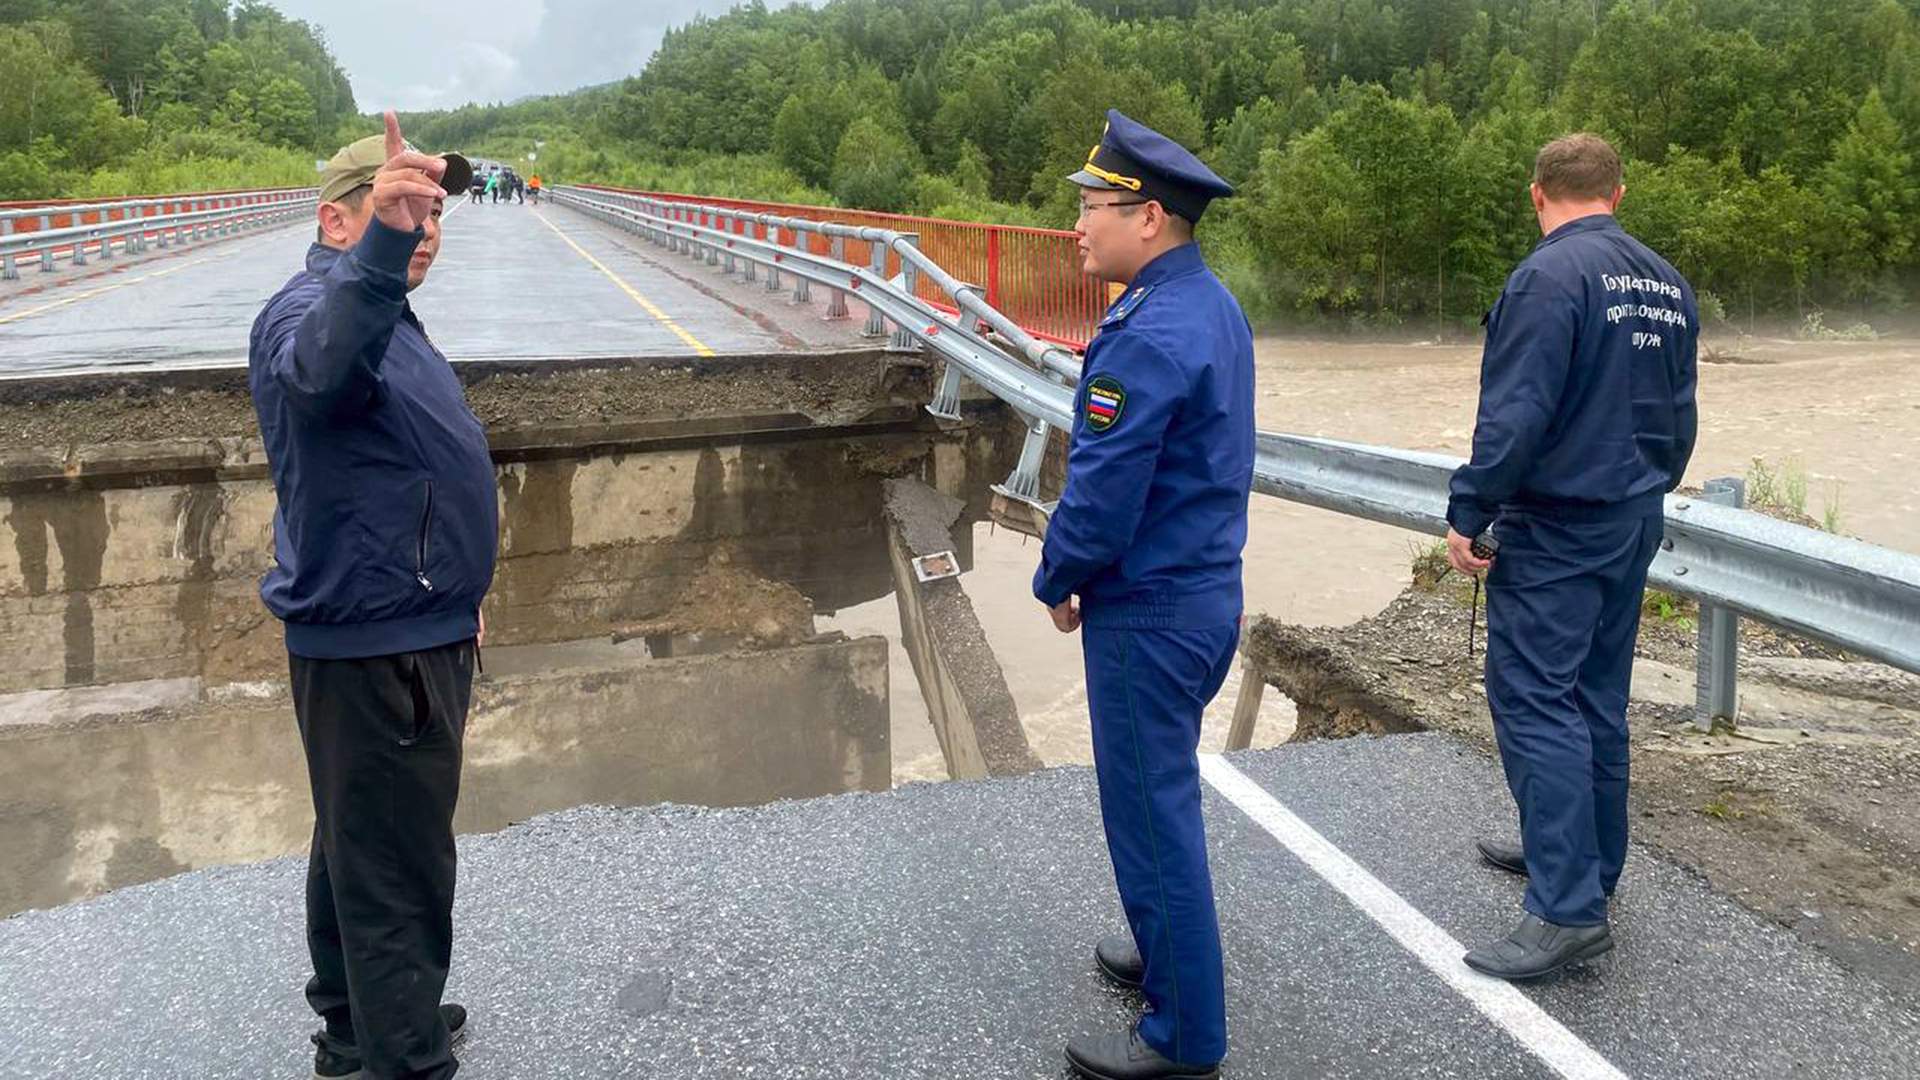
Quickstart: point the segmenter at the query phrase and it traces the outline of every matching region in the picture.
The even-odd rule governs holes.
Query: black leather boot
[[[1511,845],[1480,839],[1476,844],[1477,850],[1484,861],[1493,866],[1524,877],[1528,874],[1524,856],[1524,849],[1519,845]]]
[[[1112,982],[1122,987],[1137,990],[1142,989],[1144,978],[1144,964],[1131,935],[1117,934],[1102,938],[1096,945],[1095,958],[1099,970]]]
[[[1124,1033],[1076,1038],[1067,1043],[1066,1056],[1070,1067],[1078,1076],[1094,1080],[1216,1080],[1219,1074],[1218,1064],[1203,1065],[1172,1062],[1141,1040],[1135,1027]]]
[[[1614,947],[1608,924],[1579,927],[1558,926],[1529,913],[1506,938],[1470,951],[1464,959],[1468,966],[1487,975],[1509,980],[1523,980],[1544,976],[1579,961],[1599,956]]]
[[[312,1041],[316,1047],[314,1070],[314,1080],[359,1080],[363,1075],[361,1058],[356,1045],[323,1031],[312,1036]],[[444,1004],[439,1007],[440,1018],[448,1027],[451,1045],[458,1046],[466,1036],[467,1010],[458,1004]]]

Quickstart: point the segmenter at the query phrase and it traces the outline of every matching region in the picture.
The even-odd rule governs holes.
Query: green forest
[[[315,29],[255,0],[233,5],[224,0],[0,0],[0,200],[103,196],[313,183],[315,157],[329,155],[341,140],[378,127],[359,114],[347,77]]]
[[[563,95],[404,117],[417,143],[519,160],[538,145],[538,170],[548,182],[592,182],[1025,224],[1069,226],[1075,193],[1062,181],[1098,138],[1104,109],[1113,105],[1191,147],[1241,191],[1215,206],[1200,229],[1207,252],[1256,320],[1356,328],[1471,327],[1538,236],[1524,191],[1535,149],[1553,135],[1584,128],[1609,136],[1628,160],[1623,222],[1690,276],[1710,316],[1744,326],[1765,318],[1832,326],[1888,320],[1907,310],[1920,274],[1920,0],[964,0],[830,0],[818,7],[747,5],[673,30],[646,68],[622,82]],[[229,10],[220,0],[0,0],[0,170],[0,197],[18,197],[35,182],[62,193],[150,189],[178,159],[251,161],[265,171],[297,156],[309,177],[312,157],[370,126],[317,34],[255,2]],[[141,47],[112,43],[131,11],[142,12]],[[44,95],[37,129],[19,99],[22,80]],[[47,57],[37,77],[17,57]]]

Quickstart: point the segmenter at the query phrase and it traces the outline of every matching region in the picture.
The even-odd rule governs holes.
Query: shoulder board
[[[1155,289],[1155,285],[1148,285],[1133,288],[1111,306],[1099,324],[1101,328],[1111,327],[1125,321]]]

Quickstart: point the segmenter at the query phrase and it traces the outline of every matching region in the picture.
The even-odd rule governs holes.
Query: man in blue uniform
[[[1033,589],[1062,633],[1084,628],[1083,647],[1103,822],[1129,932],[1098,943],[1095,962],[1112,980],[1143,990],[1149,1011],[1130,1031],[1070,1041],[1066,1056],[1077,1073],[1100,1080],[1158,1080],[1214,1077],[1227,1048],[1222,960],[1203,826],[1197,752],[1202,712],[1222,684],[1235,650],[1242,607],[1241,562],[1254,457],[1253,362],[1250,330],[1238,304],[1202,260],[1192,230],[1209,202],[1233,190],[1184,148],[1113,110],[1101,142],[1070,180],[1082,188],[1078,231],[1086,272],[1128,286],[1104,317],[1085,355],[1063,496],[1049,524]]]
[[[1508,937],[1469,952],[1467,965],[1508,980],[1537,977],[1612,948],[1606,906],[1622,871],[1626,851],[1629,746],[1626,709],[1643,586],[1662,535],[1663,497],[1679,484],[1695,442],[1697,313],[1693,289],[1665,260],[1624,232],[1612,214],[1622,196],[1620,158],[1600,137],[1580,134],[1550,142],[1537,157],[1531,193],[1544,238],[1513,273],[1488,317],[1473,459],[1452,476],[1447,544],[1450,563],[1466,575],[1488,569],[1486,684],[1505,772],[1519,811],[1523,847],[1481,842],[1484,859],[1529,878],[1523,920]],[[1497,546],[1473,543],[1489,531]]]

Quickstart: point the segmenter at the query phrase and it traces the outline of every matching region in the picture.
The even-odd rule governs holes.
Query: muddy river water
[[[1877,544],[1920,553],[1920,342],[1818,343],[1765,339],[1712,342],[1741,361],[1701,365],[1701,434],[1687,482],[1745,474],[1756,456],[1778,471],[1790,465],[1807,476],[1807,512],[1817,519],[1836,504],[1840,530]],[[1256,342],[1260,428],[1465,455],[1471,443],[1480,349],[1475,345],[1383,344],[1268,338]],[[1257,495],[1253,499],[1245,578],[1248,610],[1298,623],[1338,625],[1372,615],[1408,583],[1410,554],[1424,537]],[[1037,751],[1050,765],[1091,760],[1078,636],[1059,635],[1030,595],[1029,582],[1039,549],[1037,542],[981,524],[976,534],[976,564],[965,581]],[[887,635],[893,642],[892,704],[895,780],[936,779],[946,774],[899,636],[894,600],[890,597],[822,619],[823,628]],[[1270,692],[1256,731],[1256,746],[1280,741],[1291,728],[1291,706]],[[1210,711],[1203,745],[1219,745],[1238,685],[1237,671]]]

